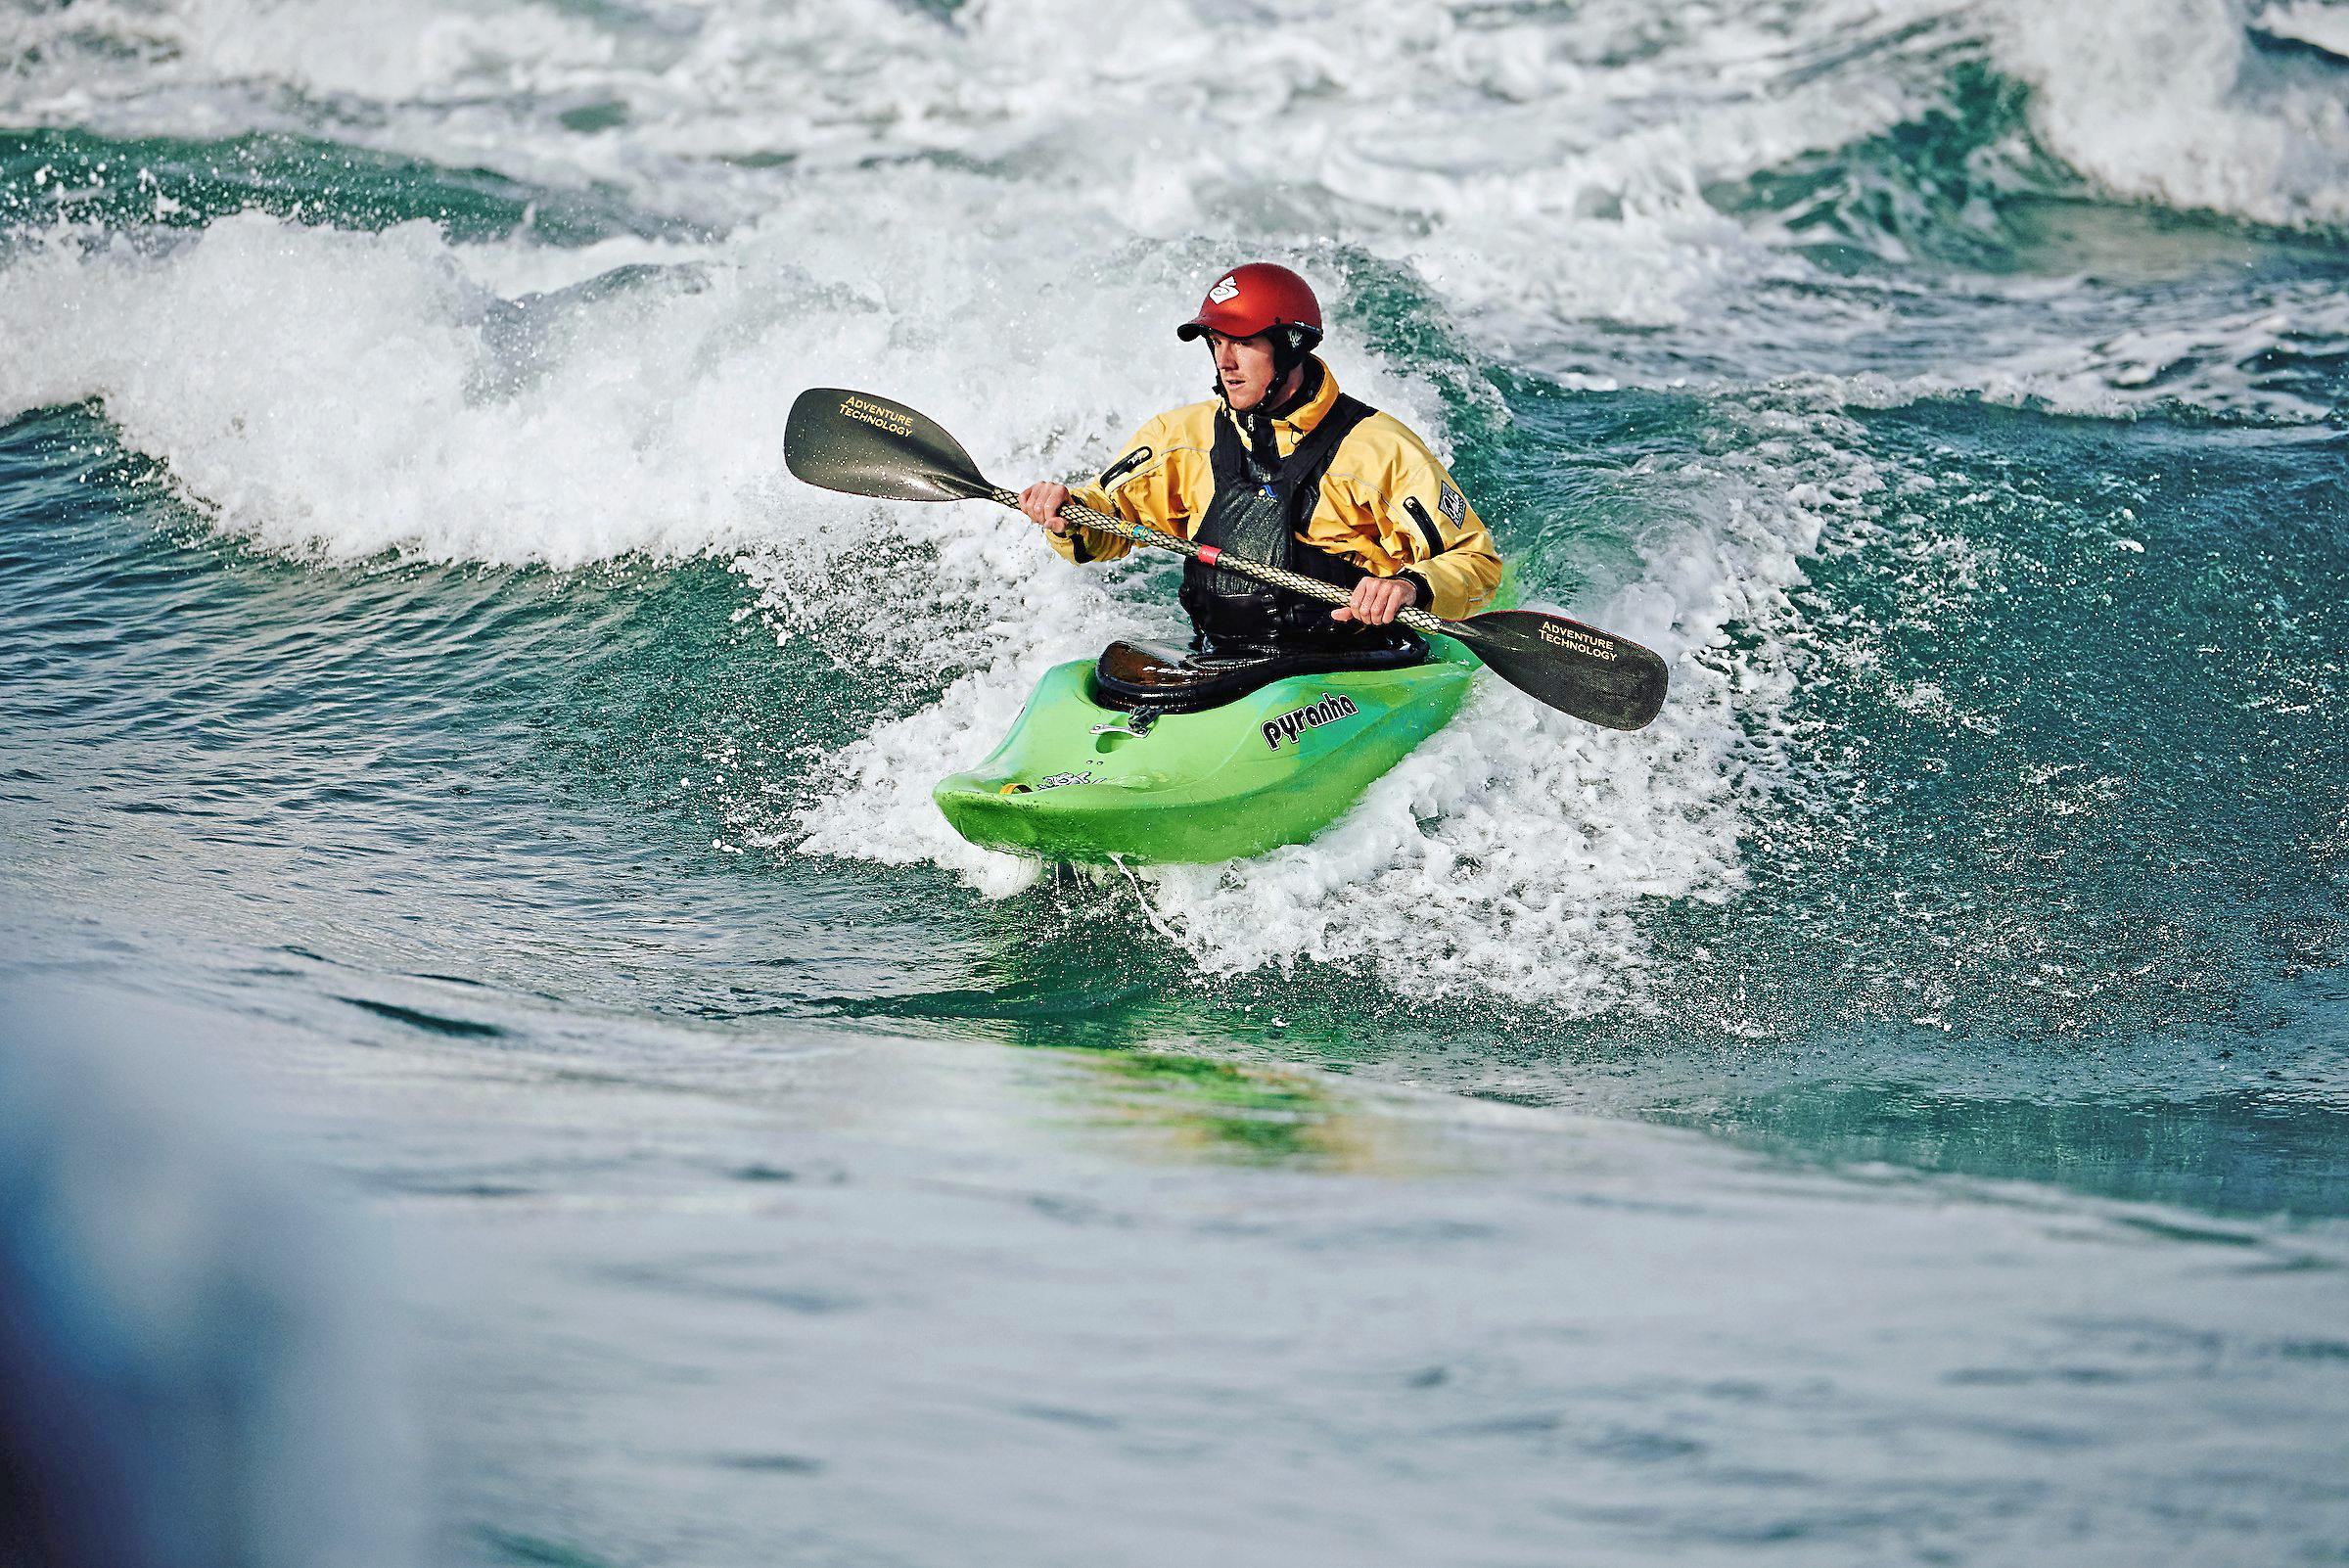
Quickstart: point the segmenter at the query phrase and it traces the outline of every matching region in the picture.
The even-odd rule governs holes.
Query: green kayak
[[[1364,789],[1456,714],[1480,666],[1474,654],[1448,638],[1436,638],[1425,661],[1379,668],[1319,669],[1268,678],[1264,668],[1226,669],[1206,678],[1176,650],[1117,643],[1099,661],[1060,664],[1044,677],[1003,742],[978,766],[940,781],[933,797],[955,829],[976,845],[1037,858],[1081,861],[1219,862],[1308,840],[1348,808]],[[1213,706],[1183,708],[1225,691],[1236,693]]]

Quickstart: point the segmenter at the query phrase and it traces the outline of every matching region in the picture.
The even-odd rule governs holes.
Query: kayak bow
[[[1444,640],[1426,662],[1402,668],[1316,672],[1277,679],[1226,704],[1194,712],[1123,711],[1103,704],[1092,661],[1058,665],[1044,677],[1005,739],[982,763],[940,781],[933,797],[956,831],[983,847],[1048,860],[1215,863],[1308,840],[1343,813],[1368,786],[1453,716],[1466,697],[1478,663],[1463,647]]]

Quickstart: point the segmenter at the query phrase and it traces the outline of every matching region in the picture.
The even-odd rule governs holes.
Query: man
[[[1019,497],[1024,512],[1050,530],[1055,551],[1078,564],[1123,556],[1131,543],[1061,517],[1072,497],[1096,510],[1221,548],[1236,557],[1280,566],[1351,590],[1350,602],[1337,609],[1195,561],[1186,564],[1180,600],[1194,622],[1194,650],[1219,658],[1398,648],[1418,641],[1392,623],[1403,609],[1416,605],[1447,619],[1461,619],[1488,605],[1503,571],[1490,533],[1446,471],[1407,426],[1345,394],[1314,350],[1322,337],[1321,310],[1308,283],[1286,267],[1261,262],[1239,266],[1214,283],[1196,315],[1176,329],[1179,339],[1206,339],[1216,366],[1216,397],[1160,415],[1144,425],[1093,486],[1032,484]]]

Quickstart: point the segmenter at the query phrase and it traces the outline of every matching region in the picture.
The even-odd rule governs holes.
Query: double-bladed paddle
[[[924,415],[891,400],[853,391],[818,388],[803,392],[791,410],[785,430],[785,462],[797,479],[824,488],[881,498],[921,501],[988,499],[1017,510],[1018,495],[988,481],[954,438]],[[1668,669],[1656,653],[1618,635],[1552,613],[1529,610],[1493,611],[1454,622],[1409,607],[1397,618],[1416,630],[1450,636],[1469,646],[1502,678],[1554,709],[1619,731],[1638,729],[1657,715],[1668,688]],[[1165,548],[1334,606],[1349,603],[1350,593],[1328,582],[1225,553],[1165,531],[1125,522],[1074,501],[1061,508],[1063,517],[1146,546]]]

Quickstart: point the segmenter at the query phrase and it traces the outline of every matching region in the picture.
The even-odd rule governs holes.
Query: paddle
[[[803,392],[790,411],[785,432],[785,464],[798,479],[820,487],[881,498],[922,501],[987,499],[1017,509],[1017,494],[988,482],[955,438],[924,415],[890,400],[852,391],[817,388]],[[1653,719],[1665,699],[1669,675],[1662,658],[1636,643],[1563,616],[1533,610],[1495,611],[1454,623],[1411,607],[1397,618],[1414,629],[1452,637],[1472,647],[1497,674],[1540,701],[1587,721],[1621,730],[1635,730]],[[1062,508],[1062,516],[1147,546],[1168,549],[1335,606],[1349,602],[1349,592],[1325,581],[1220,552],[1168,532],[1125,522],[1073,501]]]

